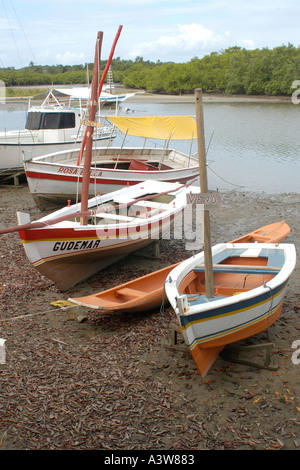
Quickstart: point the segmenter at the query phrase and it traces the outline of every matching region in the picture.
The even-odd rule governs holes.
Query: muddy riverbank
[[[175,319],[167,304],[160,310],[138,315],[129,314],[101,317],[94,311],[87,309],[78,313],[76,308],[52,305],[57,301],[107,288],[190,256],[186,250],[184,241],[166,240],[161,243],[159,258],[145,259],[134,255],[110,267],[67,292],[59,292],[53,283],[43,277],[29,264],[17,233],[0,237],[0,337],[6,339],[6,363],[0,365],[0,449],[21,450],[195,450],[300,450],[300,368],[293,344],[300,339],[300,320],[299,265],[295,270],[288,286],[287,296],[280,319],[266,331],[248,340],[244,344],[274,343],[271,362],[278,368],[271,370],[229,362],[219,358],[204,379],[200,378],[190,354],[166,347],[170,337],[170,324]],[[260,226],[285,219],[292,230],[285,242],[295,243],[299,253],[300,213],[299,194],[269,195],[230,191],[222,195],[222,205],[213,211],[211,219],[212,244],[233,239]],[[0,227],[16,225],[16,210],[29,211],[33,219],[40,217],[25,183],[17,187],[0,187]],[[261,355],[250,359],[262,362]]]

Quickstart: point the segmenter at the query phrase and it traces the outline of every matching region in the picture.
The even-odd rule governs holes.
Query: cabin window
[[[56,129],[75,128],[75,113],[46,113],[33,112],[28,114],[26,125],[26,129],[30,130],[51,129]]]
[[[54,113],[43,113],[40,124],[40,129],[58,129],[59,127],[59,122],[60,114]]]
[[[75,114],[73,113],[62,113],[60,114],[59,127],[60,129],[67,128],[74,128],[75,126]]]
[[[26,123],[25,128],[29,130],[36,130],[40,128],[41,113],[37,113],[33,112],[35,113],[28,113],[27,119]]]

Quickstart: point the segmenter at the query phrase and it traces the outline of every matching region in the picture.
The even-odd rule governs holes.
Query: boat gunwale
[[[20,230],[19,234],[23,244],[53,241],[61,241],[73,239],[79,240],[88,236],[94,239],[109,238],[132,238],[130,231],[138,226],[140,229],[138,232],[140,238],[149,238],[150,235],[156,234],[158,230],[163,230],[165,225],[169,220],[171,223],[176,215],[184,210],[186,203],[187,186],[179,183],[154,182],[149,180],[128,188],[124,188],[101,196],[97,196],[89,200],[89,210],[93,211],[93,204],[100,209],[99,199],[101,200],[101,204],[109,203],[116,199],[124,197],[124,204],[133,198],[138,199],[152,194],[154,198],[161,193],[174,196],[172,200],[167,204],[167,208],[147,218],[135,217],[130,221],[115,223],[81,225],[79,221],[76,222],[67,220],[52,224],[51,221],[69,214],[74,214],[74,218],[79,218],[74,211],[76,207],[80,207],[80,203],[74,204],[70,206],[62,208],[39,219],[32,223],[45,223],[45,226]],[[195,192],[199,191],[199,187],[193,187]],[[93,213],[89,217],[94,217]],[[159,208],[160,202],[157,202]],[[46,236],[49,231],[49,237]]]
[[[182,151],[175,148],[153,147],[133,146],[121,148],[117,146],[99,147],[93,146],[92,151],[94,153],[98,152],[99,153],[103,152],[103,155],[97,155],[98,160],[101,164],[101,156],[107,160],[108,160],[111,155],[117,159],[117,153],[121,152],[123,155],[124,151],[128,154],[128,161],[138,157],[134,153],[141,152],[140,157],[151,157],[161,158],[162,151],[167,154],[166,159],[172,153],[195,162],[194,166],[188,168],[198,168],[197,160],[194,157],[190,156]],[[83,165],[68,163],[64,160],[56,160],[57,159],[80,151],[80,146],[75,148],[53,152],[26,160],[26,164],[38,164],[55,166],[53,165],[75,168],[81,168]],[[48,159],[54,159],[55,157],[55,161],[48,161]],[[73,157],[75,162],[76,158],[77,157]],[[93,163],[91,167],[93,169]],[[128,171],[127,169],[122,171]]]
[[[260,248],[258,247],[269,249],[276,247],[276,249],[283,249],[285,255],[285,259],[281,270],[271,279],[265,283],[257,287],[245,292],[239,293],[233,296],[214,298],[210,301],[195,305],[189,305],[188,309],[179,315],[185,317],[196,315],[206,311],[210,311],[239,303],[243,301],[250,301],[252,299],[276,289],[287,282],[296,264],[296,253],[294,244],[282,244],[259,243],[239,244],[221,243],[213,247],[213,255],[222,251],[222,247],[236,247],[237,249]],[[192,270],[197,261],[204,258],[204,253],[202,252],[194,257],[190,258],[182,263],[169,274],[166,284],[166,293],[173,308],[179,314],[176,302],[177,294],[184,296],[187,294],[179,294],[177,290],[184,277]]]

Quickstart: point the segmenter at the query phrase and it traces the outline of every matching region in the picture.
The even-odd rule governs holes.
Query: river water
[[[279,103],[204,102],[204,121],[208,168],[208,181],[209,189],[223,191],[232,189],[257,192],[274,193],[299,192],[300,166],[300,105],[296,105],[291,102]],[[191,102],[159,102],[159,97],[154,103],[141,97],[137,100],[127,101],[122,104],[120,114],[128,114],[133,116],[144,115],[195,115],[195,104]],[[26,117],[27,103],[9,103],[0,105],[0,130],[19,129],[24,128]],[[190,153],[190,143],[186,143],[184,151]],[[127,146],[134,143],[129,136],[126,141]],[[197,152],[197,144],[195,140],[192,153]],[[175,141],[172,145],[181,148],[181,143]],[[121,144],[121,136],[117,137],[115,144]],[[107,113],[114,113],[108,109]]]

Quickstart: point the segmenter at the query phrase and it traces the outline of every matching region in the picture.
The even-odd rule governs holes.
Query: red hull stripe
[[[22,230],[18,233],[23,243],[29,243],[33,241],[60,241],[83,240],[91,240],[101,238],[107,238],[111,237],[115,238],[127,236],[130,237],[133,233],[137,232],[137,233],[146,231],[150,232],[164,225],[166,221],[172,220],[175,214],[171,214],[169,217],[148,223],[141,222],[136,225],[106,230],[100,227],[89,230],[75,230],[71,228],[61,228]]]
[[[28,171],[26,173],[27,178],[55,180],[59,181],[82,182],[82,176],[74,176],[67,174],[49,174],[39,173]],[[124,179],[104,179],[100,176],[95,176],[91,175],[90,180],[91,184],[95,182],[103,184],[116,184],[122,185],[127,183],[126,174]],[[174,175],[175,178],[171,180],[171,179],[167,178],[167,182],[179,182],[188,178],[192,178],[190,174],[179,178]],[[131,184],[136,184],[140,183],[146,179],[146,175],[145,178],[131,181],[127,181]],[[136,171],[137,172],[132,171],[129,175],[136,173],[137,177],[142,172]]]

